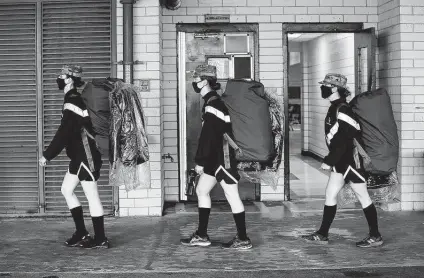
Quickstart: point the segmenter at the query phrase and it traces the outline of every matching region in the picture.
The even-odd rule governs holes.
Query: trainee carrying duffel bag
[[[272,133],[272,126],[270,117],[269,104],[265,97],[264,88],[263,84],[254,80],[236,79],[230,79],[226,86],[225,92],[221,97],[229,111],[235,143],[241,149],[241,153],[236,152],[236,160],[246,162],[267,162],[273,159],[276,153],[274,146],[274,139]]]

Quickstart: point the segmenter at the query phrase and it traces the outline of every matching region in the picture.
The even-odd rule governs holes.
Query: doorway
[[[187,173],[195,167],[194,157],[198,146],[198,140],[201,129],[201,110],[204,102],[199,95],[195,93],[192,87],[193,73],[196,67],[201,64],[208,64],[216,66],[218,81],[221,85],[221,89],[217,94],[224,94],[227,80],[235,78],[250,78],[258,80],[258,24],[218,24],[214,25],[206,24],[178,24],[177,28],[178,34],[178,67],[179,141],[179,166],[180,188],[180,201],[197,201],[197,196],[186,196]],[[239,184],[240,199],[253,201],[259,198],[258,189],[260,185],[241,179]],[[218,183],[211,192],[211,198],[214,202],[226,200],[224,192]]]
[[[319,169],[323,158],[328,152],[325,142],[323,122],[329,106],[328,102],[320,97],[318,82],[322,80],[327,73],[339,73],[346,76],[352,96],[375,87],[375,51],[376,41],[374,28],[363,29],[363,23],[315,24],[283,24],[283,36],[284,86],[283,91],[285,107],[284,172],[285,194],[286,200],[312,199],[323,198],[329,173],[323,171]]]

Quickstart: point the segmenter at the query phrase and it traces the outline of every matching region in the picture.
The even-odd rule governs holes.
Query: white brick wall
[[[160,30],[161,25],[159,20],[160,8],[157,0],[144,0],[142,1],[137,1],[133,8],[134,20],[134,60],[138,60],[146,63],[139,65],[134,65],[134,79],[150,79],[151,92],[141,94],[142,103],[146,117],[149,147],[152,185],[150,189],[141,189],[134,191],[126,192],[122,186],[119,191],[119,215],[124,216],[143,215],[160,216],[162,212],[164,192],[161,170],[162,170],[161,154],[162,148],[160,122],[161,95],[160,86],[161,79]],[[123,60],[123,33],[122,18],[123,10],[122,5],[117,0],[117,57],[118,61]],[[123,78],[123,70],[122,66],[118,66],[118,77]]]
[[[399,17],[400,13],[399,1],[388,0],[379,0],[378,13],[379,17],[378,28],[378,33],[379,41],[377,74],[379,83],[379,87],[383,87],[387,89],[391,97],[392,104],[399,132],[401,129],[401,98],[400,85],[402,81],[399,70],[401,66],[401,61],[400,50],[401,48],[399,30],[400,32]],[[407,164],[403,165],[402,158],[400,158],[398,168],[400,180],[402,184],[402,174],[404,173],[413,172],[413,167],[409,167]],[[402,209],[406,209],[413,206],[409,201],[402,204]],[[413,137],[413,132],[410,134],[405,134],[405,137],[400,136],[401,140]],[[407,156],[401,152],[400,157]]]
[[[283,79],[282,81],[282,22],[339,22],[364,20],[365,27],[377,26],[377,0],[357,0],[353,1],[335,0],[208,0],[183,0],[182,7],[175,11],[162,9],[162,28],[163,66],[167,74],[163,76],[164,99],[162,104],[166,103],[163,116],[164,124],[164,153],[170,153],[175,159],[174,163],[166,162],[174,166],[165,169],[165,200],[178,201],[178,185],[177,171],[178,167],[177,130],[177,84],[176,79],[177,73],[176,68],[177,56],[175,23],[204,23],[204,14],[231,13],[230,19],[232,23],[259,23],[259,43],[261,48],[259,57],[260,69],[260,80],[268,88],[275,88],[278,94],[282,94]],[[262,190],[264,192],[262,197],[266,199],[282,199],[282,195]]]
[[[402,135],[406,134],[401,141],[401,160],[400,164],[402,166],[401,178],[402,190],[401,197],[403,210],[424,210],[424,159],[424,135],[423,131],[424,123],[423,111],[424,107],[424,99],[422,95],[423,89],[422,82],[424,75],[424,1],[401,0],[395,2],[400,3],[398,20],[400,24],[398,30],[397,38],[399,42],[397,51],[400,52],[397,59],[401,59],[400,69],[397,73],[401,80],[396,88],[400,91],[402,102],[400,109],[401,116],[399,129]],[[402,171],[407,167],[409,171]]]
[[[353,94],[355,88],[354,65],[354,36],[352,33],[346,34],[326,34],[313,40],[303,43],[303,56],[304,86],[302,104],[304,127],[304,145],[305,150],[309,151],[323,157],[327,155],[328,151],[325,140],[324,127],[324,120],[330,104],[328,101],[321,98],[320,86],[318,82],[324,79],[325,75],[330,72],[339,73],[345,75],[348,80],[348,85]]]
[[[152,181],[154,189],[161,188],[161,198],[154,198],[159,191],[153,191],[145,197],[130,197],[121,190],[120,199],[125,207],[121,207],[121,215],[147,214],[160,215],[164,193],[167,200],[178,201],[178,181],[177,176],[178,162],[177,153],[176,64],[176,41],[175,22],[203,23],[205,13],[231,13],[231,22],[260,22],[260,47],[267,46],[260,51],[260,79],[269,88],[275,88],[281,95],[282,79],[282,63],[281,22],[354,22],[363,21],[365,27],[377,27],[379,35],[378,64],[378,81],[380,86],[387,88],[391,96],[399,131],[402,139],[401,158],[399,164],[399,174],[402,184],[402,209],[424,209],[424,197],[422,193],[424,182],[422,155],[422,149],[424,124],[421,109],[416,109],[423,101],[419,94],[424,84],[423,66],[424,54],[424,5],[421,0],[313,0],[309,1],[295,0],[185,0],[182,7],[176,11],[162,10],[162,17],[158,16],[160,11],[156,0],[144,0],[136,3],[134,13],[136,17],[134,58],[148,63],[135,66],[135,78],[152,78],[152,91],[143,95],[149,129],[152,133],[149,138],[153,166]],[[118,60],[122,60],[122,8],[118,2]],[[174,163],[160,161],[162,153],[170,153],[175,159]],[[280,193],[263,191],[268,199],[282,197]],[[149,207],[135,207],[141,203],[137,199],[142,199]],[[120,66],[118,73],[122,77],[122,70]]]

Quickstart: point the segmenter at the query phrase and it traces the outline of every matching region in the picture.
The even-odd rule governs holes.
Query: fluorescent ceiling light
[[[302,34],[300,33],[289,33],[288,36],[289,39],[292,39],[300,37]]]

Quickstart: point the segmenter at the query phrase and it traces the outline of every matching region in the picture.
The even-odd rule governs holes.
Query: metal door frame
[[[251,32],[255,33],[254,40],[254,65],[255,79],[259,81],[259,24],[255,23],[242,23],[230,24],[224,23],[206,24],[200,24],[180,23],[176,25],[177,37],[177,78],[178,118],[178,140],[179,180],[179,201],[186,201],[187,197],[185,193],[187,177],[187,167],[186,158],[187,154],[186,143],[186,102],[185,95],[179,92],[186,92],[185,76],[186,72],[185,61],[186,56],[185,39],[185,33],[216,33],[239,32]]]
[[[283,57],[283,90],[284,112],[285,121],[284,126],[284,193],[285,201],[290,201],[290,163],[289,159],[290,157],[289,150],[290,152],[289,133],[289,117],[288,104],[289,100],[288,87],[288,77],[289,65],[288,61],[289,57],[288,40],[287,33],[359,33],[364,30],[362,22],[354,23],[320,23],[282,23]],[[374,43],[374,50],[376,46]]]

